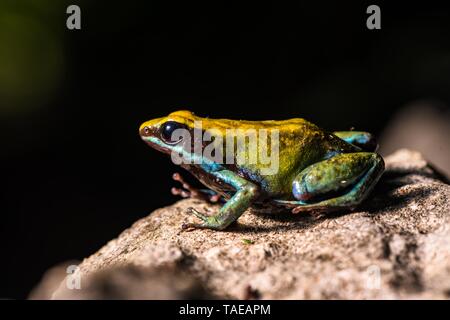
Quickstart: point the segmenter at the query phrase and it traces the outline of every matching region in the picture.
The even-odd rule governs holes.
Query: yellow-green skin
[[[263,174],[268,166],[259,160],[255,163],[249,160],[248,149],[235,147],[233,152],[235,160],[231,165],[224,161],[213,161],[200,153],[186,155],[192,160],[197,160],[196,164],[181,164],[210,189],[218,193],[228,200],[216,216],[206,216],[192,209],[190,211],[202,220],[202,224],[190,224],[189,226],[222,230],[232,223],[250,206],[261,209],[278,211],[283,208],[291,208],[293,212],[321,210],[326,211],[347,208],[354,208],[364,200],[378,180],[384,169],[384,163],[381,157],[375,152],[376,144],[372,136],[365,132],[346,131],[330,133],[303,119],[299,118],[280,121],[255,121],[201,118],[188,111],[176,111],[167,116],[144,122],[140,128],[141,138],[154,148],[168,154],[175,152],[185,152],[181,141],[172,141],[163,136],[175,127],[186,129],[194,136],[195,125],[201,124],[202,132],[209,131],[226,141],[227,130],[234,129],[237,134],[234,140],[234,147],[240,134],[253,130],[266,129],[269,137],[274,130],[278,133],[278,169],[275,174]],[[270,155],[272,146],[270,138],[266,143],[257,143],[257,151]],[[226,143],[217,147],[225,154]],[[237,162],[238,157],[246,161]]]

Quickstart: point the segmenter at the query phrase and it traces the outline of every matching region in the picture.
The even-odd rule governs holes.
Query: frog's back
[[[223,137],[228,136],[229,130],[233,130],[235,135],[247,135],[250,130],[258,135],[265,132],[269,138],[263,143],[258,139],[256,152],[249,152],[248,145],[235,145],[234,162],[224,166],[246,178],[259,184],[266,195],[280,197],[291,196],[291,183],[296,175],[306,167],[325,158],[328,154],[353,151],[352,146],[332,134],[328,133],[312,123],[302,118],[295,118],[284,120],[273,120],[257,121],[222,119],[214,119],[199,117],[188,111],[178,111],[169,115],[166,120],[180,122],[191,128],[200,124],[203,131],[209,130],[214,131]],[[255,153],[259,154],[256,162],[252,160]],[[238,158],[244,154],[245,161],[239,161]],[[261,154],[266,156],[265,162],[260,158]],[[269,164],[266,163],[269,157]],[[268,173],[267,168],[271,168]]]
[[[203,130],[216,130],[223,131],[227,129],[240,129],[244,130],[251,129],[275,129],[293,131],[308,127],[314,127],[318,129],[318,127],[304,119],[300,118],[294,118],[286,120],[264,120],[260,121],[244,120],[222,119],[214,119],[206,117],[199,117],[189,111],[183,110],[171,113],[167,118],[168,121],[175,121],[186,124],[190,127],[194,127],[194,122],[200,122]]]
[[[270,136],[275,129],[278,134],[278,140],[274,145],[268,140],[267,145],[261,144],[258,145],[258,151],[263,154],[271,154],[272,150],[279,155],[268,158],[273,162],[268,165],[266,164],[245,162],[237,165],[239,173],[247,178],[259,183],[264,191],[267,195],[282,198],[292,196],[291,192],[292,188],[291,183],[296,175],[306,167],[325,158],[329,155],[345,152],[351,152],[355,151],[353,146],[350,145],[336,136],[323,130],[314,124],[302,118],[292,118],[294,119],[255,122],[249,121],[242,121],[240,128],[266,129]],[[267,169],[269,167],[277,169],[268,174],[264,173],[263,168]]]
[[[264,129],[271,130],[276,129],[286,131],[292,131],[303,130],[307,128],[314,127],[318,129],[318,127],[304,119],[300,118],[294,118],[286,120],[266,120],[260,121],[242,120],[220,119],[198,118],[202,121],[203,129],[217,129],[221,130],[232,129],[239,129],[243,130],[254,129]]]

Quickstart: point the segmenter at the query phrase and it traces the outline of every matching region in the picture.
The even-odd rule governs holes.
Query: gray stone
[[[151,278],[150,285],[145,281],[122,281],[121,285],[129,294],[121,294],[118,298],[152,298],[190,297],[199,284],[212,295],[225,298],[300,299],[447,299],[450,295],[450,223],[449,200],[450,188],[444,177],[433,170],[419,153],[403,149],[385,158],[386,171],[373,193],[357,211],[316,217],[305,214],[256,215],[249,210],[232,226],[224,232],[208,230],[182,231],[181,224],[194,218],[185,212],[190,205],[201,211],[215,213],[218,207],[193,199],[181,200],[171,206],[159,209],[136,223],[79,265],[79,272],[83,283],[81,290],[66,290],[64,280],[52,298],[102,298],[102,294],[91,288],[114,281],[114,274],[123,268],[138,268],[141,278]],[[156,270],[166,270],[172,274],[173,281],[157,276]],[[192,279],[182,285],[183,291],[175,286],[187,277]],[[165,287],[170,293],[157,295],[161,287]],[[110,279],[99,276],[106,272],[110,272]],[[179,270],[183,270],[186,277],[179,277]]]

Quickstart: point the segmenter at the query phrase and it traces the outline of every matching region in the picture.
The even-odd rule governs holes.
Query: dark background
[[[2,0],[0,7],[0,135],[1,139],[0,250],[0,298],[24,298],[48,268],[63,261],[86,257],[133,223],[153,210],[177,200],[169,192],[172,183],[170,176],[176,169],[168,158],[149,148],[140,140],[137,130],[141,122],[181,109],[189,109],[202,116],[253,119],[279,119],[303,117],[329,130],[345,130],[353,127],[379,134],[395,111],[411,101],[430,98],[447,106],[450,102],[450,28],[449,10],[433,2],[381,4],[382,30],[368,30],[366,8],[370,3],[355,3],[300,1],[292,6],[212,2],[205,3],[157,1],[16,1]],[[82,30],[69,32],[65,26],[67,4],[79,4],[82,11]]]

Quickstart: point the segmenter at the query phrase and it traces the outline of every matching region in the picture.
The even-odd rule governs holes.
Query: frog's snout
[[[139,129],[139,134],[142,138],[145,137],[150,136],[151,134],[151,130],[152,132],[151,128],[144,123],[144,124],[141,125]]]
[[[143,139],[147,137],[155,136],[157,134],[158,128],[158,124],[154,121],[150,120],[150,121],[143,122],[139,128],[139,134]]]
[[[139,134],[142,138],[154,136],[158,136],[159,129],[164,120],[164,118],[156,118],[158,119],[149,120],[142,123],[139,128]]]

